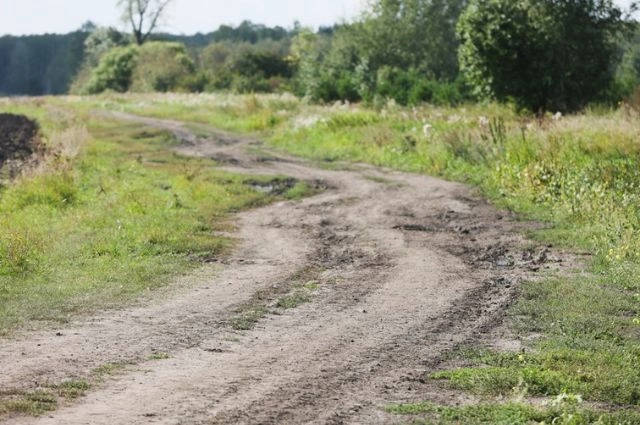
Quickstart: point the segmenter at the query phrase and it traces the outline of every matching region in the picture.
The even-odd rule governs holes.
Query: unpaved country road
[[[33,333],[0,342],[0,391],[31,389],[69,379],[89,379],[96,367],[127,362],[125,369],[90,388],[87,395],[41,417],[4,417],[4,424],[369,424],[398,422],[383,411],[387,403],[438,398],[440,393],[423,376],[437,368],[446,354],[461,344],[476,341],[501,324],[503,312],[513,299],[517,283],[545,265],[548,254],[527,251],[520,233],[525,226],[473,196],[466,187],[430,177],[392,172],[363,166],[341,172],[321,169],[308,162],[258,150],[260,143],[211,130],[209,138],[197,137],[180,123],[118,114],[118,118],[173,131],[183,142],[180,153],[210,157],[227,164],[226,168],[245,173],[293,176],[328,188],[319,195],[301,201],[281,202],[237,215],[239,247],[221,264],[208,266],[177,283],[173,291],[124,310],[110,311],[56,330]],[[277,300],[294,291],[296,282],[317,281],[309,302],[289,310],[276,306]],[[262,307],[267,312],[251,330],[237,331],[232,325],[242,312]]]

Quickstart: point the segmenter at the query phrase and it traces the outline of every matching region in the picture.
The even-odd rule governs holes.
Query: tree
[[[118,4],[123,10],[123,20],[131,26],[133,37],[138,45],[142,45],[157,27],[168,6],[172,0],[119,0]]]
[[[617,36],[626,26],[622,11],[610,0],[472,0],[458,22],[458,31],[461,41],[459,54],[461,67],[470,82],[481,95],[495,98],[500,101],[514,100],[518,107],[539,113],[545,111],[572,111],[580,109],[606,91],[613,79],[617,54]]]
[[[299,93],[317,100],[332,101],[337,99],[355,101],[361,100],[374,101],[392,98],[403,104],[433,100],[426,89],[415,90],[415,86],[426,87],[427,83],[446,85],[458,77],[456,25],[459,16],[467,2],[466,0],[370,0],[367,8],[359,21],[334,27],[317,34],[300,31],[294,42],[294,56],[298,65],[297,83]]]
[[[118,46],[123,46],[128,44],[129,40],[127,36],[116,29],[112,27],[96,27],[85,40],[84,45],[84,52],[86,61],[90,67],[96,67],[103,55],[110,50]]]
[[[352,27],[357,31],[358,43],[373,70],[385,66],[390,66],[405,70],[414,69],[427,76],[439,80],[454,80],[458,74],[456,24],[460,15],[466,4],[467,0],[371,0],[361,25]]]
[[[89,80],[82,91],[88,94],[97,94],[109,90],[120,92],[127,92],[131,84],[132,75],[136,65],[139,48],[136,46],[123,46],[114,48],[109,51],[101,57],[99,65],[93,70]]]
[[[180,90],[182,82],[195,71],[195,65],[190,57],[184,44],[173,42],[149,42],[138,48],[135,66],[131,75],[131,83],[129,90],[133,92],[163,92]]]

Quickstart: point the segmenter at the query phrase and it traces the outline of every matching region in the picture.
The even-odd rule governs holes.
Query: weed
[[[266,315],[268,311],[265,307],[259,306],[254,306],[256,307],[246,309],[242,311],[237,315],[231,318],[229,322],[231,327],[235,330],[242,331],[251,330],[257,323],[260,319]]]
[[[81,380],[70,380],[62,383],[53,387],[57,392],[61,396],[67,399],[75,399],[84,396],[86,392],[90,389],[90,385],[88,382]]]
[[[280,298],[276,304],[276,307],[284,309],[292,309],[311,301],[311,297],[309,291],[302,289],[298,289],[291,294]]]
[[[18,394],[13,397],[6,399],[0,399],[0,413],[19,413],[34,416],[38,416],[56,409],[57,407],[57,401],[55,395],[46,391],[39,390],[33,392]]]
[[[109,363],[99,366],[92,370],[92,375],[96,377],[96,379],[101,380],[105,378],[105,377],[117,375],[122,373],[129,364],[130,363],[124,363],[120,362],[118,363]]]

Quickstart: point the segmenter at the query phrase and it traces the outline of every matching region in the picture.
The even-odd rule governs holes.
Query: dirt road
[[[308,162],[266,152],[259,142],[211,131],[208,138],[197,137],[180,123],[119,115],[123,119],[135,119],[144,124],[173,131],[182,140],[181,153],[215,158],[232,170],[247,173],[291,176],[327,188],[320,195],[300,201],[282,202],[237,215],[239,245],[232,257],[211,265],[177,283],[173,291],[129,309],[110,311],[60,330],[46,331],[0,342],[0,389],[27,389],[72,378],[84,379],[104,365],[124,364],[128,365],[90,389],[87,395],[42,418],[6,418],[6,423],[29,424],[369,424],[398,422],[383,410],[391,402],[447,398],[424,375],[436,369],[446,354],[459,345],[481,339],[498,327],[519,281],[545,265],[548,253],[527,250],[519,232],[526,226],[475,197],[463,186],[429,177],[384,171],[362,165],[337,171],[319,168]],[[307,302],[290,309],[277,301],[304,290]],[[238,331],[253,319],[259,319],[252,329]]]

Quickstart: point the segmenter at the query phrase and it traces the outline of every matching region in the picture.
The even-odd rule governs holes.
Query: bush
[[[138,60],[132,74],[131,91],[138,92],[160,92],[175,91],[186,88],[186,80],[193,76],[195,67],[184,45],[179,43],[159,42],[149,42],[139,47]]]
[[[611,84],[618,48],[615,37],[624,27],[621,10],[610,0],[472,0],[460,18],[458,25],[458,32],[462,42],[459,55],[462,70],[480,94],[502,101],[514,100],[518,107],[536,112],[553,111],[573,111],[582,108],[590,101],[597,100]]]
[[[115,47],[103,55],[97,67],[91,71],[91,77],[82,92],[90,94],[97,94],[109,90],[120,92],[134,91],[139,92],[163,92],[194,88],[204,88],[206,82],[194,76],[195,66],[188,54],[185,46],[179,43],[157,42],[150,42],[140,46]]]
[[[117,47],[111,50],[102,56],[98,65],[92,72],[89,80],[83,91],[88,94],[95,94],[110,90],[118,92],[127,92],[131,84],[132,73],[136,65],[139,50],[134,46],[129,46],[125,47]]]
[[[405,105],[416,105],[422,103],[429,103],[439,105],[456,105],[466,100],[471,100],[473,97],[462,78],[459,78],[452,82],[434,80],[426,77],[416,70],[402,70],[397,68],[383,67],[378,71],[375,92],[378,96],[395,100],[398,104]]]

